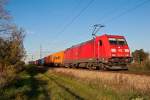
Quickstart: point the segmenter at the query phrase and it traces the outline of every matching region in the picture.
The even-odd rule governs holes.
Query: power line
[[[150,2],[150,0],[147,0],[143,2],[139,4],[138,4],[135,6],[125,11],[114,17],[109,20],[108,19],[105,23],[109,22],[107,23],[109,23],[113,21],[126,14],[131,12],[140,7],[149,2]]]
[[[75,8],[74,6],[71,12],[72,13],[73,11],[74,13],[76,9],[80,7],[77,7],[81,4],[82,0],[79,0],[76,5]],[[40,57],[41,59],[42,55],[41,53],[44,51],[41,52],[41,44],[40,46]],[[70,17],[68,15],[64,20],[66,20]],[[48,44],[51,45],[52,45],[52,42],[53,42],[57,39],[53,38],[56,39],[50,43]],[[64,24],[59,24],[58,27],[62,26]],[[58,33],[56,36],[56,38],[57,38],[59,34]],[[62,31],[58,32],[60,33]]]
[[[102,20],[105,19],[106,17],[110,16],[110,13],[115,13],[120,7],[119,8],[117,7],[110,11],[105,13],[101,18],[100,20]],[[99,21],[96,21],[99,22]],[[129,0],[128,0],[129,1]],[[140,0],[139,1],[140,1]],[[98,20],[99,20],[99,19]]]
[[[120,8],[117,7],[112,10],[108,12],[106,12],[100,19],[99,18],[97,22],[99,22],[99,20],[102,20],[111,15],[109,14],[112,13],[117,13],[115,12],[121,8],[119,7]],[[130,0],[128,0],[128,1],[129,1]],[[139,1],[140,1],[141,0],[139,0]],[[124,3],[123,2],[123,4],[124,4]]]
[[[58,33],[55,38],[55,40],[51,42],[52,45],[52,42],[56,42],[58,37],[62,35],[69,26],[72,25],[75,20],[77,20],[77,18],[81,16],[81,14],[85,12],[87,8],[88,10],[89,6],[96,0],[90,0],[86,6],[80,10],[78,14],[72,18],[72,19],[69,23],[65,25],[61,31],[59,32]]]
[[[80,17],[83,12],[94,2],[94,0],[90,0],[88,4],[82,9],[81,10],[77,15],[73,17],[73,18],[69,23],[64,26],[62,30],[58,33],[57,37],[58,39],[58,35],[59,37],[61,33],[62,34],[74,21],[79,17]],[[56,39],[56,38],[55,37],[55,39]]]
[[[81,14],[91,5],[94,0],[90,0],[90,2],[86,5],[88,6],[86,6],[74,17],[73,18],[69,23],[65,25],[63,29],[61,30],[55,39],[55,41],[57,37],[58,38],[60,35],[61,34],[75,21],[78,17],[80,17]],[[128,13],[140,7],[146,3],[150,1],[150,0],[147,0],[129,9],[114,17],[109,20],[108,20],[105,22],[109,21],[110,22]],[[104,18],[105,18],[105,16],[101,17]],[[113,9],[116,10],[118,9]]]
[[[78,0],[80,1],[76,4],[76,6],[72,8],[74,9],[72,9],[70,14],[73,14],[75,12],[78,7],[79,9],[79,6],[82,2],[82,0]],[[69,15],[63,20],[68,20],[70,17],[70,15]],[[62,26],[66,24],[61,24],[57,26]]]
[[[122,8],[120,7],[124,8],[124,6],[119,7],[116,7],[112,10],[109,11],[103,14],[105,15],[101,16],[101,18],[97,19],[97,22],[99,22],[103,20],[104,19],[105,19],[110,16],[110,14],[116,13],[119,9],[120,11],[120,8]],[[126,1],[128,2],[130,0]],[[141,0],[139,0],[139,1],[140,1]],[[124,2],[123,3],[124,5]],[[128,3],[127,2],[127,4],[128,4]]]

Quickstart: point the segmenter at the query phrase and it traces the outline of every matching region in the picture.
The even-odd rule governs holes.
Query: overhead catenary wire
[[[145,4],[149,2],[150,2],[150,0],[146,0],[142,2],[141,3],[134,6],[133,7],[126,10],[117,15],[118,16],[113,17],[110,19],[104,22],[106,24],[110,23],[115,20],[125,15],[126,14],[131,12],[135,10],[140,7],[141,7]]]
[[[141,3],[136,5],[131,8],[127,9],[127,10],[122,12],[118,15],[113,17],[110,19],[106,20],[105,24],[106,23],[110,23],[115,20],[126,14],[131,12],[142,6],[150,1],[150,0],[146,0],[142,2]],[[57,37],[54,39],[57,40],[56,38],[57,38],[62,34],[64,33],[66,29],[68,29],[69,26],[72,25],[73,21],[74,23],[76,19],[77,21],[78,16],[79,18],[83,12],[91,5],[94,0],[90,0],[90,2],[86,5],[88,6],[86,6],[75,16],[73,18],[69,23],[64,26],[62,30],[58,33]],[[105,16],[104,17],[105,19]]]
[[[55,40],[58,40],[56,38],[57,38],[62,34],[63,34],[68,27],[79,17],[80,17],[81,14],[91,5],[94,0],[90,0],[90,2],[86,5],[88,6],[86,6],[75,16],[73,18],[68,24],[67,23],[59,33],[58,31],[57,37],[55,37]],[[116,19],[117,19],[122,16],[138,8],[142,6],[146,3],[150,1],[150,0],[145,0],[145,1],[141,3],[134,6],[135,7],[130,8],[127,10],[122,12],[118,15],[114,17],[110,18],[112,19],[106,20],[105,24],[106,23],[108,22],[109,23],[115,20]],[[105,18],[105,17],[104,16],[104,18]]]
[[[57,42],[59,37],[66,31],[66,28],[67,30],[69,26],[73,24],[73,22],[74,22],[86,11],[95,0],[90,0],[85,7],[82,8],[77,15],[74,16],[71,21],[66,24],[62,29],[62,30],[59,31],[55,38],[55,40],[51,40],[53,41],[49,44],[49,45],[53,43],[52,42],[55,43],[53,42]]]
[[[79,9],[79,6],[82,2],[82,0],[79,0],[76,6],[74,8],[73,6],[73,10],[72,8],[70,15],[71,14],[77,10],[78,7]],[[71,16],[67,16],[64,20],[68,20],[70,17]],[[57,26],[62,26],[66,24],[64,22],[62,25],[62,23],[59,25]],[[60,32],[61,32],[61,31],[60,30]],[[59,33],[59,32],[58,31],[58,33]],[[57,35],[58,35],[58,34],[57,33]]]
[[[60,33],[62,34],[75,20],[79,17],[80,17],[80,16],[82,13],[83,12],[92,4],[93,1],[94,3],[94,0],[92,0],[86,5],[88,6],[85,6],[73,19],[69,22],[71,23],[66,24],[63,29],[58,33]],[[116,9],[117,11],[118,9],[118,7],[114,9],[113,10],[108,12],[101,17],[101,20],[105,19],[108,15],[109,16],[110,13],[112,12],[112,13],[116,13]],[[59,34],[57,35],[59,36],[55,38],[56,41],[56,38],[57,38],[61,35]],[[65,42],[67,41],[62,41]],[[139,0],[139,1],[140,1],[141,0]],[[114,11],[115,11],[115,12],[114,12]]]
[[[79,9],[79,6],[82,2],[82,0],[78,0],[77,4],[75,4],[77,5],[73,7],[71,11],[71,13],[75,12],[78,7]],[[56,40],[57,39],[53,40],[53,38],[50,44],[49,42],[48,45],[52,45],[52,42],[55,42]],[[65,16],[67,17],[63,20],[68,20],[70,16]],[[57,38],[57,37],[62,30],[59,32],[58,31],[58,35],[57,33],[55,37]],[[63,24],[59,24],[58,27],[63,26]]]
[[[121,7],[120,6],[119,7],[118,6],[109,11],[105,13],[101,17],[97,19],[97,22],[99,22],[105,19],[110,16],[110,14],[113,14],[120,10],[120,8],[124,9],[125,6],[126,6],[126,4],[124,4],[124,2],[121,3],[124,4],[123,6],[121,5]],[[129,0],[125,2],[129,2]],[[92,26],[94,26],[92,25]],[[140,0],[139,0],[140,1]],[[128,3],[127,4],[128,4]],[[124,5],[125,5],[125,6]]]
[[[142,6],[150,1],[150,0],[146,0],[142,2],[139,3],[139,2],[140,1],[142,0],[139,0],[137,1],[138,3],[139,4],[137,4],[134,6],[122,12],[118,15],[111,18],[105,21],[102,20],[106,19],[106,17],[110,16],[110,12],[111,14],[116,13],[116,10],[117,12],[119,8],[118,7],[113,9],[113,10],[108,12],[102,16],[102,17],[97,20],[97,23],[101,23],[101,24],[106,25],[112,22],[122,16],[133,11],[134,10]],[[101,21],[102,22],[100,22],[100,21]],[[94,24],[95,24],[95,23],[94,22]]]
[[[86,6],[82,9],[80,10],[78,14],[74,16],[70,22],[64,26],[62,30],[59,32],[58,33],[56,36],[58,37],[55,37],[55,41],[56,39],[57,38],[62,34],[63,34],[63,31],[64,33],[66,29],[71,25],[72,25],[72,24],[76,19],[77,21],[78,16],[79,18],[83,12],[87,10],[86,9],[96,0],[90,0]]]

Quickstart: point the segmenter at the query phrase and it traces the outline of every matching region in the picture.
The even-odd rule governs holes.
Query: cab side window
[[[102,40],[99,40],[99,45],[102,46]]]

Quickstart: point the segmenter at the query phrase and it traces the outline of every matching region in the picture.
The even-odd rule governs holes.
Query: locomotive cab
[[[123,36],[113,35],[108,35],[104,34],[106,35],[101,36],[96,39],[98,43],[98,51],[97,58],[106,65],[108,65],[107,67],[110,69],[128,69],[126,65],[132,61],[131,58],[130,51],[127,43],[124,37]]]
[[[111,57],[129,57],[130,55],[130,51],[125,39],[123,38],[108,38],[108,39],[110,46]]]

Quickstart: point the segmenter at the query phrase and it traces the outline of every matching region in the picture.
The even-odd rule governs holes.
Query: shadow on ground
[[[26,92],[26,95],[28,95],[29,99],[35,98],[36,100],[36,97],[40,96],[40,95],[44,98],[48,98],[46,99],[50,100],[48,93],[42,86],[47,85],[47,82],[45,81],[40,80],[40,81],[35,78],[36,75],[40,73],[45,73],[46,72],[48,68],[47,67],[37,66],[39,67],[34,67],[27,69],[27,72],[30,76],[31,77],[27,80],[31,81],[29,83],[31,84],[29,84],[31,88],[30,91]],[[20,81],[22,81],[21,79]]]
[[[12,99],[16,99],[23,100],[21,99],[34,100],[32,99],[36,100],[39,99],[50,100],[50,97],[47,90],[45,88],[46,85],[48,84],[47,81],[37,80],[37,78],[34,78],[40,73],[45,73],[48,69],[48,67],[44,67],[40,66],[36,67],[37,66],[30,66],[32,67],[28,67],[21,73],[25,73],[17,76],[19,77],[13,82],[12,83],[9,87],[5,88],[2,91],[1,89],[2,93],[0,96],[0,98],[4,99],[3,100],[7,99],[5,100]]]
[[[70,90],[70,88],[66,87],[62,84],[56,81],[57,80],[52,77],[46,76],[48,78],[54,82],[60,87],[69,93],[75,98],[77,99],[75,100],[84,100],[84,98],[83,98],[77,94]]]

